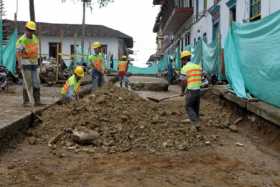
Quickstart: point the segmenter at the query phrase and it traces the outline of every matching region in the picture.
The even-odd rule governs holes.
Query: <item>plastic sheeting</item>
[[[216,44],[217,43],[208,44],[203,41],[202,44],[202,54],[203,54],[202,58],[202,62],[203,70],[209,74],[210,75],[215,75],[218,77],[220,77],[221,72],[220,69],[220,51]]]
[[[279,51],[280,47],[280,13],[279,11],[261,20],[246,24],[238,24],[234,23],[228,34],[225,44],[225,59],[226,75],[232,87],[238,96],[242,97],[246,97],[246,90],[248,92],[257,98],[273,105],[280,107],[280,80],[279,76],[280,68],[280,55]]]
[[[152,64],[151,66],[147,67],[138,67],[131,64],[129,64],[128,71],[129,73],[141,75],[155,75],[159,72],[159,68],[158,64]],[[114,60],[113,65],[114,66],[112,70],[110,67],[110,64],[106,65],[106,68],[116,72],[118,68],[118,64],[119,62],[118,60]]]
[[[4,47],[2,49],[2,55],[1,53],[2,59],[2,65],[4,65],[12,74],[16,74],[16,49],[17,33],[15,30],[14,32],[10,37],[8,44]]]
[[[12,73],[12,74],[16,74],[16,50],[17,32],[15,31],[13,32],[9,38],[10,38],[6,46],[3,46],[2,37],[3,39],[2,20],[0,20],[0,64],[6,67],[8,71]]]

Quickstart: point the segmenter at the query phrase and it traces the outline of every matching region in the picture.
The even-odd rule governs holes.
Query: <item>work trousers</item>
[[[101,72],[94,70],[92,72],[92,90],[94,91],[99,87],[101,87],[104,83],[104,76]]]
[[[186,106],[185,104],[186,111],[188,115],[190,120],[193,122],[197,122],[199,119],[200,100],[200,90],[188,90],[186,94]]]
[[[33,93],[33,97],[36,105],[40,103],[40,81],[38,67],[37,65],[24,65],[22,66],[23,70],[23,73],[26,81],[26,85],[23,85],[23,99],[24,103],[28,103],[30,101],[28,95],[26,88],[31,92],[32,89]],[[24,82],[23,84],[25,84]]]
[[[120,83],[120,87],[123,87],[123,83],[124,83],[126,88],[128,88],[129,81],[127,76],[126,72],[119,72],[118,76]]]
[[[28,89],[31,90],[31,88],[38,88],[39,90],[40,86],[40,80],[39,75],[38,66],[36,65],[23,65],[23,72],[25,76],[26,81]]]

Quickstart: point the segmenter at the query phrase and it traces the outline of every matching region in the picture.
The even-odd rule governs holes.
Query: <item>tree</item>
[[[84,62],[84,50],[85,46],[84,48],[85,38],[85,32],[86,26],[85,21],[86,17],[85,19],[86,11],[86,6],[91,8],[91,10],[94,3],[98,3],[99,7],[102,8],[100,7],[104,7],[109,3],[115,1],[113,0],[72,0],[73,2],[78,1],[83,3],[83,12],[82,27],[82,31],[81,48],[82,58],[82,62]],[[69,1],[67,0],[60,0],[63,2]]]
[[[34,0],[29,0],[29,6],[30,16],[30,20],[35,21],[35,11]]]

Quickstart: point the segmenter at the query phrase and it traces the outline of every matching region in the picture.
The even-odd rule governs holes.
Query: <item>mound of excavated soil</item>
[[[195,145],[203,145],[203,137],[191,131],[189,125],[181,122],[184,117],[184,111],[168,111],[156,103],[142,99],[137,95],[124,89],[122,89],[109,85],[99,90],[95,93],[84,98],[79,101],[68,104],[55,106],[42,114],[43,123],[38,128],[33,131],[33,135],[38,138],[41,143],[45,143],[61,132],[65,132],[55,140],[56,146],[63,146],[69,149],[87,148],[91,151],[112,152],[123,152],[131,150],[143,150],[151,152],[157,151],[178,150],[187,150]],[[90,144],[91,145],[81,146],[73,140],[72,132],[77,130],[83,132],[94,131],[94,137]]]

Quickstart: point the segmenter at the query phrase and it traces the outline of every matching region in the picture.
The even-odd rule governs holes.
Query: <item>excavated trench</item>
[[[212,95],[210,91],[203,97],[201,107],[202,114],[201,121],[202,129],[199,133],[191,131],[188,123],[185,122],[184,97],[177,97],[157,103],[145,100],[134,93],[109,85],[94,93],[86,96],[77,103],[55,105],[42,113],[41,117],[43,121],[28,130],[3,150],[0,159],[0,186],[155,186],[241,186],[280,186],[280,161],[279,157],[280,149],[280,129],[222,99]],[[86,141],[77,140],[80,134],[90,135]]]

